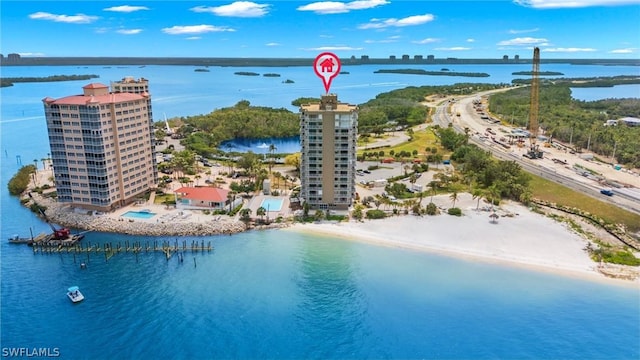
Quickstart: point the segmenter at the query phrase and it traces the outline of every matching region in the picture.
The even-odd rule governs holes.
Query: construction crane
[[[535,46],[532,61],[533,65],[531,87],[529,118],[529,138],[530,146],[528,150],[525,154],[525,157],[532,159],[538,159],[543,157],[543,152],[539,149],[539,145],[536,143],[539,129],[538,121],[539,107],[539,79],[540,57],[540,51],[538,47]]]
[[[28,195],[34,202],[35,206],[42,216],[46,223],[50,226],[52,230],[52,234],[50,236],[51,240],[65,240],[71,237],[70,229],[66,228],[56,228],[49,220],[45,213],[42,209],[37,203],[29,191]]]

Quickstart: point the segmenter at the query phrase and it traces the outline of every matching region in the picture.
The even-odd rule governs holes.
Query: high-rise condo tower
[[[355,196],[355,176],[358,111],[358,106],[344,103],[339,103],[336,94],[328,94],[321,97],[320,103],[304,104],[300,108],[301,120],[300,127],[301,149],[301,162],[300,167],[301,189],[300,195],[311,209],[326,210],[348,210]]]

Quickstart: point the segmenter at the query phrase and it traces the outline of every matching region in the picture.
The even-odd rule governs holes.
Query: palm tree
[[[201,175],[197,174],[194,177],[196,181],[195,182],[197,187],[199,184],[199,179],[201,179]]]
[[[266,214],[266,210],[265,208],[261,206],[256,211],[256,215],[260,216],[261,221],[263,220],[263,216]]]
[[[485,196],[485,192],[483,189],[477,188],[473,190],[472,195],[472,199],[477,199],[477,205],[476,210],[480,209],[479,208],[479,203],[481,199]]]
[[[227,200],[229,201],[229,211],[231,214],[233,203],[235,201],[235,197],[237,193],[234,191],[230,191],[227,196]]]
[[[458,199],[458,194],[457,190],[453,190],[453,191],[450,196],[450,198],[452,201],[453,202],[452,207],[455,208],[455,204]]]
[[[269,173],[271,173],[273,165],[274,165],[274,155],[277,148],[274,144],[270,144],[268,150],[270,154],[269,171]]]
[[[499,188],[498,188],[495,184],[490,187],[489,187],[487,195],[491,200],[492,207],[493,209],[494,204],[498,205],[499,205],[501,197],[501,193]],[[497,204],[496,203],[497,200]]]
[[[439,184],[439,182],[434,180],[430,182],[429,185],[431,189],[431,202],[433,202],[433,198],[436,192],[437,188]]]
[[[251,213],[251,209],[247,208],[245,208],[240,211],[241,219],[242,221],[247,222],[250,220]]]
[[[272,174],[276,181],[276,185],[275,187],[279,189],[279,181],[281,177],[282,179],[282,174],[279,172],[273,172],[273,174]]]
[[[36,174],[38,170],[38,159],[34,159],[33,161],[35,166]]]

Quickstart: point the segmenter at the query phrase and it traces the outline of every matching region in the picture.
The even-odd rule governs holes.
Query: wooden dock
[[[156,241],[150,242],[129,242],[129,241],[113,243],[94,244],[88,243],[85,245],[78,243],[73,246],[50,246],[42,244],[35,244],[32,248],[34,254],[73,254],[75,263],[76,255],[86,255],[87,261],[90,261],[90,254],[94,255],[103,254],[106,262],[116,254],[127,253],[135,255],[137,260],[138,254],[145,253],[145,254],[162,252],[168,261],[174,254],[178,254],[181,262],[183,259],[182,255],[187,252],[198,253],[210,252],[214,249],[210,241],[206,244],[203,240],[199,242],[194,240],[189,243],[183,240],[180,244],[177,240],[172,243],[168,241],[164,241],[160,243]]]

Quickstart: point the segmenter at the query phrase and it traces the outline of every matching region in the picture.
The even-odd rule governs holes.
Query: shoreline
[[[355,241],[380,246],[394,247],[474,261],[481,261],[495,264],[520,267],[532,270],[595,281],[601,281],[636,287],[640,284],[640,269],[612,264],[600,264],[592,260],[586,250],[589,241],[572,231],[564,225],[544,216],[530,211],[522,205],[508,204],[509,210],[516,211],[516,217],[501,217],[496,224],[489,221],[488,212],[476,211],[474,205],[463,208],[464,215],[460,218],[444,214],[430,217],[404,216],[388,218],[381,220],[366,220],[362,222],[297,224],[284,230],[319,236],[327,236],[346,241]],[[603,273],[604,269],[615,274],[633,273],[633,279],[608,276]],[[530,229],[545,229],[538,235],[532,233]],[[411,237],[416,234],[422,234],[418,237]],[[511,235],[518,233],[517,238]]]
[[[231,234],[242,232],[247,230],[245,223],[227,216],[210,216],[203,215],[191,216],[192,212],[182,212],[176,209],[167,209],[163,206],[155,205],[133,206],[129,205],[109,213],[89,216],[88,211],[76,212],[67,205],[62,205],[57,202],[33,192],[37,203],[47,208],[46,213],[50,222],[63,226],[84,231],[90,231],[116,233],[126,235],[161,236],[201,236]],[[158,217],[153,219],[126,219],[121,215],[129,211],[135,211],[150,207]],[[172,215],[175,219],[160,221],[160,217],[164,214]]]
[[[434,216],[399,215],[377,220],[339,222],[301,223],[288,221],[266,225],[249,226],[234,216],[205,214],[198,211],[183,210],[154,204],[129,205],[108,213],[96,213],[74,208],[33,192],[36,203],[47,208],[47,216],[50,222],[74,229],[130,235],[157,236],[199,236],[230,235],[252,230],[280,229],[330,237],[348,241],[360,241],[379,246],[388,246],[449,256],[524,267],[584,278],[621,282],[635,285],[640,284],[640,267],[593,262],[587,249],[595,244],[583,235],[578,234],[565,223],[559,222],[545,215],[534,212],[522,204],[506,201],[496,208],[498,218],[495,222],[490,219],[490,207],[484,206],[478,209],[479,203],[468,193],[460,194],[457,204],[463,212],[461,218],[444,213]],[[134,219],[124,216],[127,211],[140,211],[151,212],[155,215],[148,219]],[[441,210],[452,204],[447,195],[433,197],[434,202]]]

